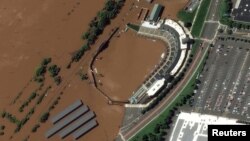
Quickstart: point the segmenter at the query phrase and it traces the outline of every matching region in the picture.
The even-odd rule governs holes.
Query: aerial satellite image
[[[221,141],[226,140],[249,141],[250,135],[250,0],[0,0],[0,141],[145,141]]]

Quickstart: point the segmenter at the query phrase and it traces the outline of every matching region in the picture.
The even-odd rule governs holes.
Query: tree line
[[[98,37],[103,31],[105,27],[109,24],[112,19],[114,19],[119,12],[124,3],[125,0],[107,0],[103,9],[97,13],[97,16],[93,18],[89,24],[89,27],[87,31],[82,35],[82,39],[87,41],[86,42],[79,50],[78,50],[74,53],[73,54],[71,58],[71,62],[78,62],[84,54],[84,52],[88,50],[91,44],[92,45],[93,45]],[[67,68],[71,68],[69,64]]]

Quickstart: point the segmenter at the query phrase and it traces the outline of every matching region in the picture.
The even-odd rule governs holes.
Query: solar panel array
[[[98,125],[98,124],[95,118],[95,113],[88,108],[88,106],[84,105],[81,100],[78,100],[66,108],[61,112],[52,118],[52,120],[51,120],[54,125],[53,127],[48,130],[45,134],[45,137],[48,138],[52,137],[53,135],[58,134],[61,138],[62,139],[66,138],[68,135],[73,134],[73,137],[75,140],[79,138],[85,134]]]
[[[89,112],[86,114],[81,118],[80,118],[73,123],[67,127],[61,132],[59,134],[60,137],[63,138],[64,138],[71,133],[86,123],[95,116],[93,112]]]
[[[54,124],[60,120],[64,117],[72,112],[83,104],[81,100],[78,100],[66,108],[61,112],[55,116],[51,119],[52,123]]]
[[[80,128],[73,133],[73,135],[74,139],[78,139],[79,138],[86,133],[96,126],[97,126],[97,124],[96,120],[92,119],[92,120],[84,125],[83,128]]]

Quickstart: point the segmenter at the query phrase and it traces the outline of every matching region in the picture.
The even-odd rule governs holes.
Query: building
[[[208,125],[222,125],[220,124],[229,125],[235,125],[237,124],[242,125],[241,123],[237,123],[238,120],[224,117],[222,117],[211,115],[196,113],[190,112],[192,113],[181,112],[178,117],[176,121],[170,137],[169,141],[207,141],[208,139]]]
[[[162,12],[164,7],[163,6],[159,4],[155,4],[151,12],[148,20],[151,22],[156,22],[160,16]]]
[[[250,22],[250,1],[248,0],[237,0],[234,7],[232,14],[233,19],[237,21],[248,22]]]
[[[147,92],[147,95],[151,97],[155,95],[163,86],[165,81],[165,78],[163,78],[161,79],[154,82],[156,83],[152,84],[152,85]]]
[[[173,76],[174,77],[178,75],[183,67],[189,51],[188,46],[186,40],[187,40],[187,36],[185,32],[181,26],[176,22],[167,18],[166,20],[160,20],[157,24],[153,24],[149,21],[144,21],[139,28],[138,35],[146,37],[163,41],[167,44],[165,52],[162,54],[160,62],[156,66],[152,72],[145,80],[140,87],[135,90],[129,100],[130,104],[145,104],[149,102],[153,97],[167,89],[168,84],[169,76]]]

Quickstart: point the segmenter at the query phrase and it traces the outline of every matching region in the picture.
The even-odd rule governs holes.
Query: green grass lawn
[[[140,26],[135,24],[128,23],[127,26],[131,29],[136,31],[137,33],[139,30]]]
[[[196,77],[201,73],[202,69],[204,66],[207,54],[207,52],[205,56],[203,56],[202,60],[199,64],[196,70],[193,74],[191,78],[190,78],[188,82],[181,91],[180,93],[172,103],[166,108],[165,109],[159,116],[147,125],[139,132],[133,137],[128,141],[141,141],[143,136],[143,135],[151,133],[156,135],[159,136],[159,134],[155,134],[154,131],[154,129],[157,123],[158,124],[164,123],[164,121],[169,115],[171,110],[175,107],[177,103],[180,103],[183,98],[187,95],[191,94],[193,92],[195,84]],[[197,42],[198,44],[200,43],[198,42]]]
[[[197,9],[197,8],[192,12],[188,12],[184,10],[180,10],[177,15],[178,18],[185,23],[192,23],[196,13]]]
[[[203,0],[198,11],[196,18],[193,24],[193,27],[191,33],[194,37],[199,37],[202,30],[203,24],[206,18],[206,17],[209,7],[211,0]]]
[[[191,54],[194,55],[195,55],[200,43],[203,41],[197,39],[196,41],[195,39],[195,43],[192,45]]]

